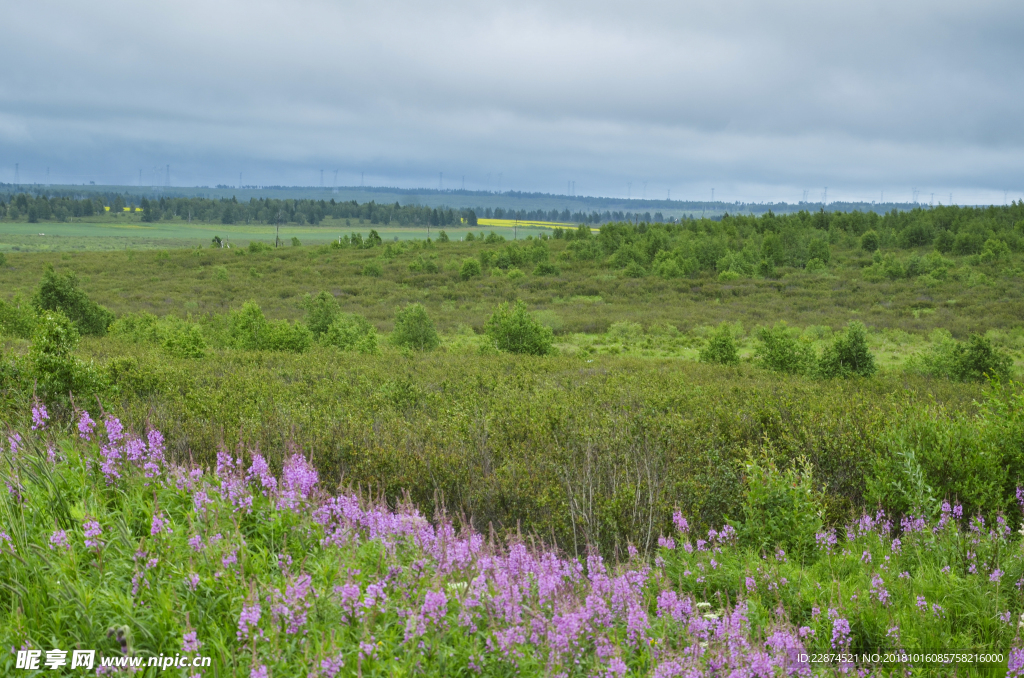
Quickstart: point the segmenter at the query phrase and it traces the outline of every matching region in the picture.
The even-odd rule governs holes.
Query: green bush
[[[878,250],[880,242],[878,234],[874,230],[870,230],[861,235],[860,244],[862,249],[867,252],[874,252]]]
[[[45,402],[58,406],[67,405],[69,397],[86,396],[101,390],[101,381],[91,366],[83,364],[73,355],[81,336],[76,326],[68,317],[59,311],[44,311],[40,316],[29,352],[36,392]]]
[[[362,275],[368,277],[381,277],[383,274],[383,268],[379,261],[371,261],[364,266],[361,272]]]
[[[815,237],[811,239],[808,245],[808,269],[810,266],[810,260],[818,259],[823,264],[828,264],[831,259],[831,252],[828,241],[824,238]]]
[[[636,278],[644,278],[647,274],[646,269],[639,263],[635,261],[631,261],[626,266],[624,272],[627,277]]]
[[[507,303],[500,304],[485,325],[485,332],[499,350],[518,354],[547,355],[553,352],[553,331],[543,325],[530,315],[525,304],[517,300],[511,308]]]
[[[757,269],[757,275],[769,279],[777,278],[777,275],[773,261],[764,257],[758,264]]]
[[[480,262],[475,259],[466,259],[463,263],[460,270],[460,278],[464,281],[481,275],[481,267]]]
[[[792,337],[788,328],[783,325],[778,325],[773,328],[761,328],[756,334],[759,344],[755,350],[754,360],[757,364],[766,369],[773,371],[791,374],[807,374],[814,370],[816,359],[812,347],[806,343]]]
[[[307,294],[303,299],[302,303],[306,312],[305,323],[315,337],[319,339],[327,331],[340,311],[339,305],[335,297],[330,292],[321,291],[314,297]]]
[[[1013,363],[1011,357],[993,346],[990,340],[982,336],[976,334],[970,336],[966,344],[957,344],[954,349],[951,374],[952,378],[962,381],[984,381],[989,378],[993,378],[1004,381],[1009,379]]]
[[[1006,490],[1017,485],[1021,479],[1007,476],[1012,461],[1003,454],[1008,448],[1000,443],[1002,436],[997,428],[984,426],[982,421],[970,416],[949,417],[933,410],[920,409],[910,412],[898,421],[881,438],[883,452],[875,457],[872,472],[868,479],[866,498],[868,502],[882,506],[893,515],[914,514],[934,517],[938,515],[940,502],[945,499],[962,504],[967,516],[981,512],[988,515],[1007,510],[1013,496]]]
[[[93,301],[79,288],[76,274],[72,270],[65,274],[58,273],[49,265],[44,273],[43,278],[33,300],[34,305],[41,311],[60,311],[75,324],[80,334],[100,336],[105,334],[114,317],[110,311]]]
[[[716,364],[734,365],[739,363],[739,359],[736,344],[730,327],[723,323],[712,335],[703,349],[699,353],[700,362]]]
[[[297,237],[292,237],[291,240],[291,245],[294,247],[300,247],[301,245],[300,239]]]
[[[560,269],[555,265],[549,262],[540,262],[533,271],[534,276],[546,276],[551,275],[556,276],[561,273]]]
[[[438,235],[437,242],[440,243],[446,243],[450,241],[449,237],[444,230],[440,230]]]
[[[855,375],[866,377],[873,375],[876,370],[873,356],[868,348],[866,338],[866,329],[862,323],[854,322],[848,325],[845,333],[835,338],[834,343],[824,350],[818,364],[819,375],[826,379],[845,378]]]
[[[199,326],[192,323],[179,322],[177,326],[170,330],[163,341],[163,348],[170,355],[180,358],[201,358],[206,355],[208,346]]]
[[[415,303],[397,311],[394,330],[390,336],[390,341],[396,346],[425,351],[430,351],[437,347],[440,341],[433,322],[426,310],[421,304]]]
[[[816,558],[816,535],[822,527],[823,506],[814,488],[812,466],[802,458],[789,469],[779,470],[770,458],[749,459],[746,464],[742,508],[742,521],[733,523],[742,544],[761,553],[771,553],[777,548],[782,548],[790,556],[805,562]]]
[[[327,330],[322,336],[321,340],[323,344],[346,350],[356,351],[360,353],[374,355],[379,353],[378,341],[376,328],[364,317],[356,314],[338,313]]]
[[[0,252],[0,268],[5,267],[7,262],[6,259],[6,255],[2,252]]]
[[[245,302],[240,310],[233,312],[228,318],[230,343],[233,348],[244,350],[268,350],[302,352],[309,348],[313,341],[312,333],[307,327],[298,323],[292,325],[285,321],[269,322],[256,302]]]
[[[273,251],[274,248],[268,244],[260,241],[250,241],[248,245],[248,252],[255,254]]]
[[[10,303],[0,299],[0,336],[11,336],[29,340],[35,332],[37,320],[36,312],[32,305],[26,302],[20,297],[16,297]]]

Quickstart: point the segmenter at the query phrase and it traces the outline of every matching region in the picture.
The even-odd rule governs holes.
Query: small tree
[[[769,552],[779,546],[791,555],[803,559],[813,559],[816,554],[816,535],[822,525],[821,516],[823,507],[813,485],[812,466],[803,458],[790,469],[780,470],[769,458],[749,459],[745,469],[745,487],[742,506],[743,521],[735,524],[741,543],[761,553]]]
[[[270,332],[270,325],[259,306],[254,301],[244,302],[240,310],[231,314],[230,325],[231,342],[234,348],[246,350],[259,350],[266,347]]]
[[[773,371],[791,374],[806,374],[813,368],[815,357],[811,347],[791,337],[786,327],[780,325],[773,328],[761,328],[757,333],[759,344],[755,351],[755,360],[760,366]]]
[[[530,315],[525,304],[517,300],[511,308],[507,303],[500,304],[485,325],[485,332],[499,350],[517,354],[546,355],[553,352],[553,333],[551,329],[543,325]]]
[[[962,381],[983,381],[989,378],[1004,380],[1009,378],[1012,366],[1012,358],[995,348],[989,339],[976,334],[970,336],[966,344],[957,344],[953,350],[953,357],[951,375],[954,379]]]
[[[820,359],[818,367],[820,375],[825,378],[845,378],[855,375],[866,377],[873,375],[877,369],[872,355],[867,346],[866,329],[861,322],[853,322],[848,325],[845,333],[835,339],[833,345],[826,348]]]
[[[74,357],[73,353],[80,340],[80,334],[74,323],[60,310],[44,312],[39,319],[29,354],[38,393],[46,402],[56,405],[66,404],[69,394],[79,394],[98,390],[101,383],[98,376]]]
[[[322,337],[322,343],[344,350],[351,350],[366,354],[377,354],[379,351],[376,328],[365,318],[361,315],[345,313],[339,313]]]
[[[702,363],[734,365],[739,363],[737,348],[729,326],[723,323],[710,337],[706,346],[700,351],[699,358]]]
[[[861,240],[861,247],[864,251],[871,252],[878,250],[879,246],[879,235],[873,230],[869,230],[862,235]]]
[[[339,304],[333,295],[326,291],[321,291],[314,297],[307,294],[303,300],[303,305],[306,311],[306,325],[318,340],[329,328],[340,311]]]
[[[481,275],[481,264],[475,259],[466,259],[463,263],[460,272],[460,278],[465,281]]]
[[[439,345],[440,341],[433,322],[421,304],[415,303],[397,311],[394,330],[390,337],[391,342],[397,346],[427,351],[432,350]]]
[[[74,323],[81,334],[103,336],[115,318],[111,312],[90,299],[78,286],[78,279],[73,271],[66,274],[57,273],[50,264],[45,272],[39,287],[33,299],[34,306],[41,311],[60,311]]]

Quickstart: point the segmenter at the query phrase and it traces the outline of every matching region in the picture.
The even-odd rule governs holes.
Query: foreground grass
[[[97,426],[83,416],[75,437],[52,430],[13,432],[0,469],[8,490],[0,500],[0,633],[5,649],[97,649],[101,657],[195,654],[212,657],[213,666],[195,674],[225,676],[588,675],[826,675],[857,668],[853,663],[807,664],[800,654],[957,650],[1002,654],[996,663],[937,668],[913,662],[899,666],[915,675],[1002,675],[1017,643],[1014,627],[1023,607],[1018,579],[1024,572],[1020,539],[1000,520],[990,527],[958,515],[959,507],[944,507],[938,523],[911,520],[900,526],[866,517],[837,537],[822,532],[818,549],[798,559],[780,551],[761,553],[736,545],[736,532],[727,527],[697,539],[680,513],[652,563],[631,549],[622,562],[605,562],[600,557],[568,558],[519,537],[503,541],[455,526],[442,514],[429,523],[409,504],[396,511],[345,493],[331,496],[303,456],[292,454],[276,478],[255,450],[221,451],[213,470],[168,462],[157,430],[138,440],[111,418]],[[14,653],[0,657],[6,675],[14,675]],[[37,427],[46,425],[43,413],[35,411]]]

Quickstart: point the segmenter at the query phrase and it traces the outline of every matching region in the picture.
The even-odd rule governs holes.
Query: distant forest
[[[379,204],[373,201],[361,204],[356,201],[274,199],[266,198],[240,202],[235,199],[215,199],[178,197],[153,199],[116,193],[87,196],[58,195],[52,196],[19,193],[0,197],[0,218],[30,221],[66,221],[72,218],[91,217],[105,212],[107,207],[112,215],[121,214],[125,207],[141,208],[143,221],[150,222],[175,219],[229,224],[240,223],[318,224],[325,219],[362,219],[372,224],[406,226],[445,226],[464,223],[475,227],[478,217],[582,224],[599,224],[614,221],[656,222],[675,223],[675,218],[664,219],[662,213],[611,211],[586,213],[563,210],[516,210],[497,208],[456,209],[443,207],[433,208],[419,205]]]

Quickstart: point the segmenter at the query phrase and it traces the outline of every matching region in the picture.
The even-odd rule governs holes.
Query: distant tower
[[[364,187],[364,174],[365,173],[361,172],[361,177],[360,186],[361,188]]]
[[[670,189],[667,189],[667,201],[669,201],[671,200],[670,193],[671,193]]]
[[[715,188],[712,188],[711,191],[711,202],[714,203],[714,198]]]
[[[465,188],[465,177],[466,176],[462,175],[462,189],[464,192]]]
[[[443,172],[439,172],[439,182],[438,191],[442,190],[443,184]]]
[[[827,185],[824,189],[822,203],[823,201],[823,206],[826,206],[828,204],[827,195],[828,188]]]
[[[167,164],[166,167],[166,178],[165,183],[166,187],[170,187],[170,185],[169,164]]]

